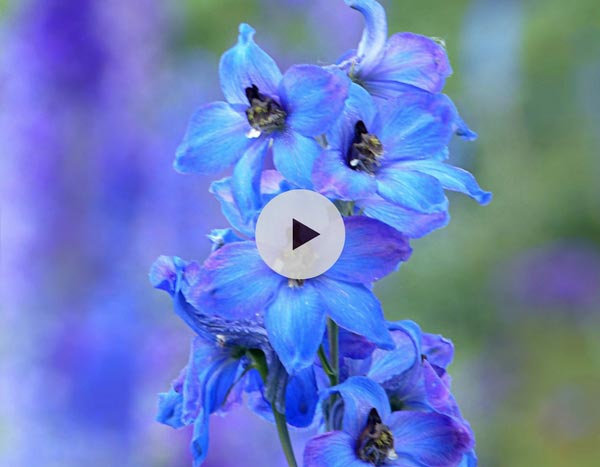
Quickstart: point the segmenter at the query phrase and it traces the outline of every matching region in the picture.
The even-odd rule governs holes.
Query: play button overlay
[[[308,279],[322,274],[335,264],[343,249],[345,238],[345,229],[342,217],[333,203],[323,196],[315,192],[307,190],[291,190],[275,197],[264,207],[257,221],[255,235],[257,247],[263,261],[274,271],[291,279]]]
[[[292,249],[294,250],[320,235],[320,233],[316,231],[305,225],[296,219],[292,219],[292,242],[293,246]]]

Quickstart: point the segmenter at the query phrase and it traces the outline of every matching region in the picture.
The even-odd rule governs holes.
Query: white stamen
[[[390,448],[387,453],[387,459],[392,460],[396,460],[398,457],[397,452],[396,454],[395,450]]]
[[[360,160],[358,159],[352,159],[350,162],[350,166],[352,167],[356,167],[360,164]]]
[[[259,137],[261,134],[262,133],[258,130],[254,128],[252,128],[246,133],[246,137],[250,139],[254,139]]]

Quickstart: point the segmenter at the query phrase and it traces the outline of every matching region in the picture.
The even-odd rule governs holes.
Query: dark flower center
[[[246,110],[247,119],[252,128],[261,133],[269,133],[275,130],[283,128],[285,121],[286,113],[276,101],[269,97],[261,94],[257,86],[253,84],[252,86],[245,89],[246,96],[250,105]]]
[[[393,435],[388,426],[383,423],[376,409],[372,408],[369,414],[366,425],[358,439],[356,447],[356,453],[360,459],[375,466],[382,466],[386,461],[396,459],[397,455],[394,449],[394,440]]]
[[[303,286],[305,282],[305,280],[303,279],[290,279],[292,278],[288,279],[288,286],[291,288],[298,288]]]
[[[383,146],[379,139],[373,134],[369,133],[363,121],[359,120],[355,125],[354,132],[354,138],[347,155],[347,161],[350,168],[366,172],[372,175],[375,173],[380,164],[379,159],[383,153]]]

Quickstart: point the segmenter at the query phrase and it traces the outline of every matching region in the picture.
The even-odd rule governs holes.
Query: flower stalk
[[[272,409],[280,443],[289,467],[298,467],[290,437],[285,415],[278,411],[274,404],[271,404]],[[267,383],[268,369],[266,359],[262,351],[250,350],[248,354],[252,362],[252,366],[256,368],[265,384]]]

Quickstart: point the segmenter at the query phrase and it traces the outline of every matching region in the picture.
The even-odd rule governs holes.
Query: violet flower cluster
[[[346,52],[338,62],[329,66],[295,65],[282,74],[274,60],[254,42],[255,31],[247,24],[240,25],[238,43],[222,55],[219,70],[224,101],[207,104],[195,113],[176,155],[175,168],[184,173],[215,175],[233,167],[232,176],[213,182],[211,189],[231,227],[210,232],[214,252],[202,263],[163,256],[151,267],[151,283],[171,294],[175,311],[196,333],[188,363],[167,393],[160,394],[158,421],[177,428],[193,424],[194,465],[201,465],[209,449],[208,428],[210,414],[226,412],[237,403],[245,403],[260,416],[275,423],[289,466],[298,465],[289,441],[288,426],[318,428],[320,434],[308,441],[302,458],[305,467],[379,466],[428,467],[475,466],[474,436],[451,394],[447,369],[453,358],[453,344],[443,337],[422,332],[413,321],[387,322],[380,303],[372,291],[373,283],[393,272],[412,255],[409,241],[446,225],[449,220],[446,189],[461,192],[486,205],[492,195],[481,189],[471,174],[446,162],[451,137],[476,138],[442,90],[451,69],[442,43],[410,32],[388,36],[384,8],[374,0],[345,0],[348,5],[363,14],[366,25],[357,49]],[[255,222],[262,208],[272,197],[291,189],[313,189],[334,201],[344,216],[346,240],[340,259],[324,275],[304,280],[287,279],[272,271],[261,259],[254,238]],[[272,159],[275,170],[265,170],[265,160]]]

